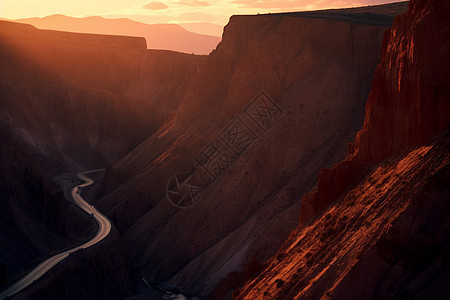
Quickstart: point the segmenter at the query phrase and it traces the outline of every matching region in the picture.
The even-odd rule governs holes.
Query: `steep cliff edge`
[[[358,133],[346,159],[329,170],[321,170],[317,190],[302,197],[300,224],[277,254],[257,277],[249,280],[243,288],[233,295],[238,299],[272,298],[277,299],[293,298],[304,299],[415,299],[448,297],[450,233],[447,215],[449,210],[450,144],[450,91],[448,87],[450,80],[450,4],[445,1],[411,1],[407,13],[396,18],[392,27],[385,35],[382,60],[377,68],[366,108],[366,116],[362,130]]]
[[[233,16],[225,29],[222,41],[191,81],[185,93],[173,122],[168,124],[118,162],[107,176],[105,194],[98,204],[111,218],[120,232],[124,233],[130,249],[134,265],[147,280],[164,282],[185,288],[191,293],[206,297],[222,279],[225,283],[216,295],[222,295],[244,280],[247,267],[253,260],[254,265],[264,261],[274,253],[298,222],[298,197],[311,189],[315,182],[315,175],[323,166],[329,166],[345,157],[347,145],[362,124],[364,104],[368,94],[374,69],[380,60],[382,37],[388,26],[342,20],[278,15]],[[218,168],[218,179],[202,186],[201,200],[192,208],[180,209],[170,204],[166,192],[169,180],[176,174],[191,172],[200,176],[205,172],[195,161],[210,145],[218,145],[233,161]],[[236,120],[241,120],[238,125],[250,129],[245,140],[251,142],[237,155],[224,145],[226,132],[231,132]],[[254,114],[246,113],[249,108],[260,110],[263,121]],[[261,95],[261,91],[271,99],[255,97]]]
[[[366,104],[366,116],[362,130],[357,135],[354,143],[349,145],[349,153],[346,160],[335,166],[330,170],[324,169],[319,175],[318,190],[305,196],[302,200],[301,224],[305,222],[338,197],[365,174],[370,166],[388,157],[398,155],[423,144],[448,126],[450,119],[449,97],[450,59],[448,23],[448,4],[441,1],[432,1],[428,3],[413,1],[407,13],[395,19],[392,29],[386,33],[383,50],[382,61],[375,71],[372,88]]]

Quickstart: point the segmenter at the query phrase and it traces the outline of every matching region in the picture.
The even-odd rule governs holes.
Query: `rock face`
[[[234,293],[235,299],[320,299],[324,297],[328,299],[402,299],[447,298],[449,293],[448,282],[450,277],[448,256],[449,252],[450,224],[446,216],[449,208],[448,200],[450,195],[448,184],[450,173],[450,132],[447,133],[429,145],[418,148],[399,159],[380,165],[356,187],[344,195],[339,203],[334,204],[312,223],[293,234],[285,245],[258,276],[249,280],[241,290]]]
[[[329,170],[321,170],[317,190],[302,197],[300,224],[277,254],[257,277],[249,280],[243,288],[233,295],[238,299],[272,298],[327,299],[433,298],[448,297],[449,263],[448,259],[450,234],[447,214],[449,207],[450,134],[447,129],[450,123],[450,92],[447,85],[450,80],[450,50],[449,46],[450,6],[447,1],[410,1],[408,12],[395,19],[392,27],[385,35],[382,60],[375,72],[372,88],[366,106],[366,116],[362,130],[358,133],[346,159]],[[441,131],[445,132],[430,142]]]
[[[350,154],[360,161],[375,163],[380,161],[389,156],[404,152],[417,146],[422,145],[448,126],[450,119],[449,93],[448,86],[450,75],[450,35],[448,31],[449,23],[449,4],[444,1],[413,1],[407,13],[395,19],[392,29],[386,35],[382,61],[375,73],[373,87],[369,96],[366,108],[367,113],[363,128],[358,134]],[[386,120],[393,120],[387,124]]]
[[[375,66],[379,63],[383,36],[388,24],[365,24],[363,14],[357,15],[357,20],[344,20],[331,13],[330,18],[324,18],[284,15],[234,16],[226,27],[221,43],[190,82],[174,119],[116,164],[107,177],[104,197],[97,203],[114,222],[120,232],[125,234],[135,267],[150,281],[158,280],[186,288],[191,293],[206,297],[222,279],[223,281],[213,294],[218,297],[245,279],[248,265],[256,266],[275,253],[298,221],[298,197],[313,188],[317,171],[342,159],[345,154],[348,143],[362,124],[363,110]],[[223,133],[230,131],[239,119],[241,128],[250,128],[254,135],[250,134],[252,142],[238,155],[234,154],[233,163],[223,167],[219,179],[202,186],[201,200],[192,208],[181,210],[171,205],[166,196],[166,188],[170,179],[176,174],[189,172],[200,177],[206,174],[194,161],[211,142],[222,146],[222,151],[230,151],[223,143]],[[244,109],[261,109],[265,114],[263,124],[245,114]],[[256,97],[262,90],[274,100],[264,108]]]
[[[450,76],[450,60],[448,24],[448,4],[441,1],[424,2],[413,1],[407,13],[395,19],[392,29],[385,34],[382,61],[376,70],[371,91],[366,104],[366,118],[362,129],[357,135],[354,143],[349,145],[349,153],[347,159],[330,170],[322,170],[319,176],[318,190],[304,197],[302,201],[305,208],[301,213],[301,223],[305,222],[338,197],[365,174],[370,166],[392,156],[398,155],[423,144],[448,126],[450,119],[449,95],[448,84]]]

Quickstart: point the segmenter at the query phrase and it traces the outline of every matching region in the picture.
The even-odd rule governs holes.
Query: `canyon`
[[[362,125],[364,108],[375,67],[380,61],[382,38],[391,21],[381,24],[364,23],[364,12],[355,11],[343,20],[339,12],[328,12],[330,19],[285,15],[233,16],[225,28],[221,43],[190,82],[181,101],[175,118],[113,166],[108,174],[96,205],[110,217],[129,245],[131,258],[140,275],[150,282],[154,281],[182,287],[184,292],[205,297],[221,297],[243,282],[249,265],[259,265],[276,252],[297,224],[299,215],[299,197],[314,187],[319,170],[344,158],[347,146]],[[222,160],[215,182],[202,182],[200,200],[190,209],[179,209],[168,202],[166,190],[171,179],[178,174],[189,174],[201,178],[205,171],[195,160],[216,146],[234,161],[225,165]],[[254,140],[238,155],[228,152],[223,143],[223,131],[232,130],[236,120],[240,120],[240,129],[251,128]],[[271,126],[263,129],[254,126],[253,121],[245,119],[245,108],[253,104],[268,115],[258,101],[272,101],[279,109],[270,120]],[[393,10],[407,9],[403,2],[393,6]],[[265,100],[258,100],[261,94]]]
[[[99,183],[83,191],[83,195],[112,221],[112,231],[106,240],[61,264],[14,298],[106,298],[151,299],[180,293],[203,299],[247,299],[440,298],[448,288],[448,205],[450,98],[449,4],[444,1],[411,1],[358,8],[288,13],[232,16],[217,47],[208,56],[149,49],[145,38],[37,29],[31,25],[0,21],[0,116],[1,201],[0,206],[1,241],[0,264],[8,266],[8,285],[50,254],[87,240],[95,234],[95,223],[75,207],[66,191],[80,182],[70,174],[96,168],[107,169],[94,179]]]

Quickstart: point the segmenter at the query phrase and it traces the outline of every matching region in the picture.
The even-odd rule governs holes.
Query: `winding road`
[[[84,200],[78,192],[82,188],[91,185],[94,181],[86,176],[85,174],[101,171],[105,169],[99,169],[76,174],[79,178],[85,181],[83,184],[77,186],[72,189],[72,198],[77,205],[97,221],[99,226],[98,231],[95,237],[83,244],[55,255],[49,258],[40,264],[17,282],[5,290],[0,293],[0,299],[2,299],[13,296],[40,278],[52,268],[76,251],[81,251],[99,242],[109,235],[111,228],[111,222],[102,214]]]

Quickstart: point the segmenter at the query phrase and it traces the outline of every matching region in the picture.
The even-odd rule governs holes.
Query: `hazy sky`
[[[147,23],[173,23],[196,22],[209,22],[223,25],[227,23],[229,17],[234,14],[249,14],[288,11],[311,10],[315,9],[349,7],[396,2],[387,0],[220,0],[160,0],[154,1],[128,0],[5,0],[0,0],[0,17],[13,19],[29,17],[41,17],[54,14],[61,14],[78,17],[97,15],[111,18],[124,17]]]

